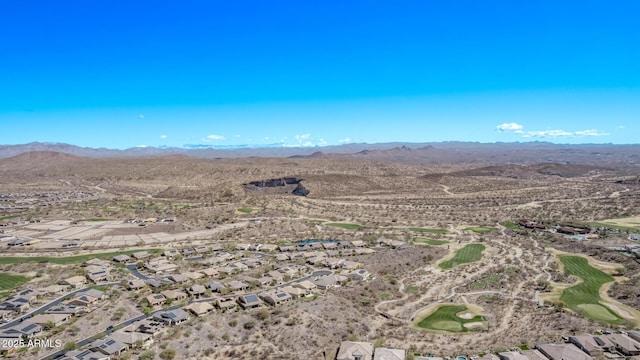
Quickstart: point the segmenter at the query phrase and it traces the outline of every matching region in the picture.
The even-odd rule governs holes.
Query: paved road
[[[22,321],[44,312],[52,307],[59,305],[63,300],[71,296],[84,291],[93,288],[91,287],[86,287],[81,289],[75,290],[69,293],[67,293],[48,303],[28,313],[18,317],[14,320],[4,325],[0,326],[0,329],[8,328]],[[98,284],[98,286],[111,286],[121,284],[118,282],[112,282],[108,283]]]
[[[150,313],[148,315],[144,314],[138,316],[127,320],[118,324],[114,325],[110,330],[106,330],[90,336],[76,342],[79,348],[90,344],[97,339],[108,335],[112,332],[116,330],[121,328],[126,327],[138,321],[140,321],[150,317],[160,312],[174,310],[181,307],[179,305],[175,305],[166,309],[160,309]],[[41,358],[41,360],[45,360],[56,359],[63,357],[66,351],[60,350]]]
[[[119,324],[113,326],[112,330],[106,331],[106,330],[90,336],[77,342],[78,348],[88,345],[97,338],[101,338],[120,328],[126,327],[138,321],[151,317],[157,313],[164,311],[180,308],[182,306],[177,305],[164,309],[157,310],[147,315],[144,314],[127,320]],[[278,287],[282,287],[294,282],[308,280],[315,277],[329,275],[333,273],[331,270],[316,270],[307,276],[293,280],[287,283],[276,286]],[[40,360],[49,360],[61,358],[66,353],[63,349],[42,358]],[[217,297],[212,298],[194,299],[188,302],[189,304],[193,303],[212,302],[216,301]],[[232,294],[231,297],[237,297],[243,294]],[[118,282],[111,284],[120,284]]]
[[[137,268],[136,264],[127,264],[126,267],[131,273],[133,275],[138,278],[143,280],[147,280],[151,278],[139,272]]]

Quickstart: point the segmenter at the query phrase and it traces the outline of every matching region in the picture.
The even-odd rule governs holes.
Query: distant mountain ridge
[[[237,158],[260,157],[270,158],[353,159],[377,161],[415,163],[482,163],[487,165],[512,163],[519,164],[526,164],[550,162],[565,163],[640,165],[640,144],[623,145],[601,144],[586,144],[576,145],[556,144],[544,142],[506,143],[445,142],[435,143],[402,143],[398,142],[373,144],[359,143],[320,147],[266,147],[262,148],[242,147],[217,148],[193,146],[187,147],[137,147],[126,149],[114,149],[83,147],[61,143],[49,143],[33,142],[33,143],[14,145],[0,145],[0,159],[33,152],[53,152],[88,158],[124,158],[158,156],[171,156],[175,158]]]

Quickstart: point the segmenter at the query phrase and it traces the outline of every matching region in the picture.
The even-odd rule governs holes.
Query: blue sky
[[[63,142],[92,147],[181,146],[186,144],[312,146],[357,142],[506,141],[550,141],[562,143],[638,143],[640,132],[640,28],[637,24],[638,1],[595,2],[575,1],[462,1],[440,2],[414,1],[330,1],[313,3],[296,1],[188,1],[113,1],[109,2],[5,0],[0,5],[0,145],[36,141]]]

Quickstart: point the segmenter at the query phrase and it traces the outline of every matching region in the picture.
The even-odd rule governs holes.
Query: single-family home
[[[602,355],[603,352],[611,352],[615,351],[615,344],[606,337],[596,336],[598,335],[583,334],[585,335],[580,335],[570,336],[568,340],[573,344],[586,353],[592,356]]]
[[[325,260],[325,256],[317,256],[315,257],[311,257],[306,260],[307,263],[311,265],[318,265],[323,264]]]
[[[42,288],[42,291],[49,295],[54,295],[63,293],[68,287],[68,286],[56,284],[53,284],[46,287]]]
[[[163,252],[162,256],[168,257],[172,257],[177,256],[180,254],[178,250],[174,249],[168,249]]]
[[[640,342],[624,334],[610,334],[605,336],[608,340],[615,344],[616,350],[626,356],[635,356],[640,355]]]
[[[343,341],[340,346],[340,348],[336,357],[336,360],[372,360],[373,358],[374,348],[372,343],[365,342],[361,342]]]
[[[233,310],[235,309],[237,305],[234,299],[230,297],[223,297],[225,298],[221,298],[217,299],[216,303],[217,307],[224,311],[228,311]]]
[[[150,256],[150,254],[146,251],[139,251],[141,252],[136,252],[131,254],[132,257],[136,260],[141,260],[146,258]]]
[[[198,271],[199,272],[185,272],[183,275],[187,277],[189,280],[193,281],[198,280],[205,277],[206,276],[202,273]]]
[[[212,281],[205,284],[205,287],[214,292],[220,292],[226,286],[220,282],[216,281]]]
[[[187,294],[182,291],[178,290],[174,290],[170,289],[171,290],[165,290],[160,293],[166,297],[166,299],[176,301],[182,300],[187,298]]]
[[[163,294],[151,294],[146,297],[147,303],[152,306],[156,306],[159,305],[164,304],[167,299],[166,298]]]
[[[336,242],[323,242],[322,245],[325,250],[333,250],[338,248],[338,243]]]
[[[186,283],[190,281],[188,277],[186,275],[182,274],[173,274],[167,277],[171,282],[179,284]]]
[[[133,279],[128,282],[128,288],[131,290],[137,290],[145,287],[146,285],[145,281],[141,279]]]
[[[77,275],[79,276],[73,276],[69,278],[64,279],[59,282],[60,285],[64,285],[77,289],[82,287],[87,284],[87,281],[85,277],[81,276]]]
[[[92,265],[101,267],[105,269],[111,267],[111,263],[109,261],[97,258],[93,258],[83,263],[83,266],[90,266]]]
[[[335,269],[341,266],[341,264],[345,261],[344,259],[332,258],[326,258],[324,262],[324,264],[325,266],[330,268],[331,269]]]
[[[292,296],[286,292],[282,291],[275,290],[275,291],[264,292],[259,294],[260,299],[269,304],[273,306],[279,305],[283,303],[288,302],[292,300]]]
[[[28,320],[33,323],[38,324],[44,327],[48,326],[50,324],[54,326],[58,326],[62,324],[70,318],[72,314],[37,314]]]
[[[254,294],[246,294],[239,296],[237,299],[238,304],[244,309],[249,309],[259,307],[264,303],[258,298],[258,296]]]
[[[163,284],[162,283],[160,280],[151,278],[149,278],[144,280],[146,284],[153,288],[157,288],[155,289],[162,287]]]
[[[239,269],[235,267],[226,266],[222,266],[217,269],[219,273],[227,276],[232,275],[240,271],[239,270]]]
[[[36,336],[43,331],[43,327],[40,325],[27,320],[19,322],[9,327],[4,328],[0,330],[0,338],[31,338]]]
[[[328,256],[326,257],[336,257],[340,255],[340,252],[337,250],[328,250],[324,253]]]
[[[93,350],[88,349],[86,350],[76,350],[68,351],[61,360],[110,360],[111,358],[110,356]]]
[[[111,334],[110,338],[117,340],[125,344],[129,348],[133,348],[138,347],[145,349],[149,348],[153,343],[153,336],[150,334],[139,332],[116,331]]]
[[[374,249],[368,248],[356,248],[354,251],[356,255],[365,255],[374,254],[376,251]]]
[[[406,352],[404,349],[378,347],[375,350],[373,360],[405,360]]]
[[[188,320],[189,316],[187,312],[180,308],[174,310],[166,311],[161,312],[154,315],[153,319],[168,325],[176,325]]]
[[[357,269],[359,270],[352,271],[347,273],[346,276],[353,280],[359,281],[363,281],[369,279],[370,275],[368,271],[364,269]]]
[[[127,345],[120,341],[112,338],[108,338],[102,339],[97,340],[90,344],[90,350],[98,352],[110,356],[118,356],[127,349]]]
[[[263,287],[268,286],[274,283],[274,279],[268,276],[264,276],[257,279],[258,283]]]
[[[279,269],[279,271],[285,275],[290,277],[294,277],[297,275],[298,275],[299,270],[293,266],[286,266]]]
[[[277,250],[278,249],[278,245],[274,244],[263,244],[262,249],[263,252],[273,252]]]
[[[350,256],[355,255],[355,253],[354,249],[348,248],[346,248],[341,250],[341,255],[344,256]]]
[[[536,349],[540,351],[544,355],[551,360],[592,360],[593,358],[581,350],[571,343],[565,344],[540,344],[536,345]]]
[[[198,271],[205,277],[213,277],[218,275],[219,273],[216,269],[212,268],[206,268],[208,269],[203,269]]]
[[[110,275],[109,271],[107,270],[100,270],[100,271],[89,273],[87,276],[88,279],[95,283],[97,283],[109,281]]]
[[[132,327],[125,330],[128,332],[134,332],[146,334],[149,334],[153,336],[158,335],[162,329],[162,322],[159,322],[152,319],[146,319],[139,323],[134,323]]]
[[[203,254],[209,252],[209,248],[205,245],[202,245],[195,248],[195,252],[199,254]]]
[[[509,351],[507,352],[502,352],[498,353],[499,359],[502,360],[528,360],[530,359],[526,356],[517,351]]]
[[[247,284],[241,281],[234,280],[229,282],[228,281],[227,286],[233,291],[245,291],[249,288],[249,284]]]
[[[343,240],[338,242],[338,247],[341,248],[345,249],[346,248],[352,248],[354,246],[351,241]]]
[[[283,292],[287,293],[293,297],[294,298],[302,297],[306,295],[307,295],[307,291],[304,289],[296,287],[290,286],[286,286],[279,289]]]
[[[130,257],[130,256],[122,254],[123,255],[118,255],[113,257],[113,260],[114,262],[123,263],[129,262],[131,258]]]
[[[267,276],[273,279],[273,281],[277,284],[282,284],[284,280],[284,274],[280,272],[275,270],[271,270],[264,275]]]
[[[525,356],[529,360],[548,360],[546,356],[545,356],[539,351],[535,349],[530,349],[532,350],[521,350],[520,353]],[[499,358],[497,359],[484,359],[487,360],[499,360]]]
[[[279,245],[278,248],[279,251],[282,252],[291,252],[296,250],[295,246],[291,245]]]
[[[193,297],[198,298],[203,297],[206,291],[206,290],[205,286],[198,284],[196,284],[192,286],[187,290],[189,294]]]
[[[83,295],[87,295],[92,297],[98,300],[102,300],[106,297],[104,292],[96,289],[86,289],[76,294],[79,296]]]
[[[61,305],[57,305],[50,308],[45,311],[46,314],[60,314],[79,315],[83,313],[86,309],[83,307],[65,304],[59,304]]]
[[[5,301],[0,304],[0,310],[6,310],[19,313],[22,313],[26,311],[30,308],[30,301],[25,298],[20,297],[16,298],[12,298]]]
[[[290,256],[289,256],[286,254],[280,253],[275,256],[276,260],[281,261],[286,261],[290,260]]]
[[[243,271],[248,270],[249,267],[243,263],[239,261],[228,264],[230,265],[228,266],[234,269],[238,272],[242,272]]]
[[[188,305],[183,308],[193,313],[196,316],[203,316],[212,311],[214,308],[210,303],[204,302],[196,302]]]
[[[305,291],[305,295],[307,295],[317,288],[316,284],[308,280],[304,280],[293,284],[292,286],[298,288],[302,289]]]
[[[348,270],[354,270],[359,268],[363,266],[362,265],[361,263],[347,260],[344,260],[340,265],[341,268]]]
[[[324,290],[334,287],[337,287],[346,282],[349,279],[345,276],[339,275],[326,275],[328,276],[323,276],[316,278],[313,282],[319,289]]]
[[[87,307],[95,303],[98,299],[94,297],[87,295],[76,295],[76,296],[64,302],[64,304],[69,305],[85,307]]]

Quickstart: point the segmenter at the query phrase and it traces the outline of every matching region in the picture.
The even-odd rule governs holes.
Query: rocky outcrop
[[[309,190],[302,185],[302,179],[294,177],[285,177],[281,178],[264,180],[254,181],[242,185],[247,194],[292,194],[298,196],[306,196],[309,194]]]

